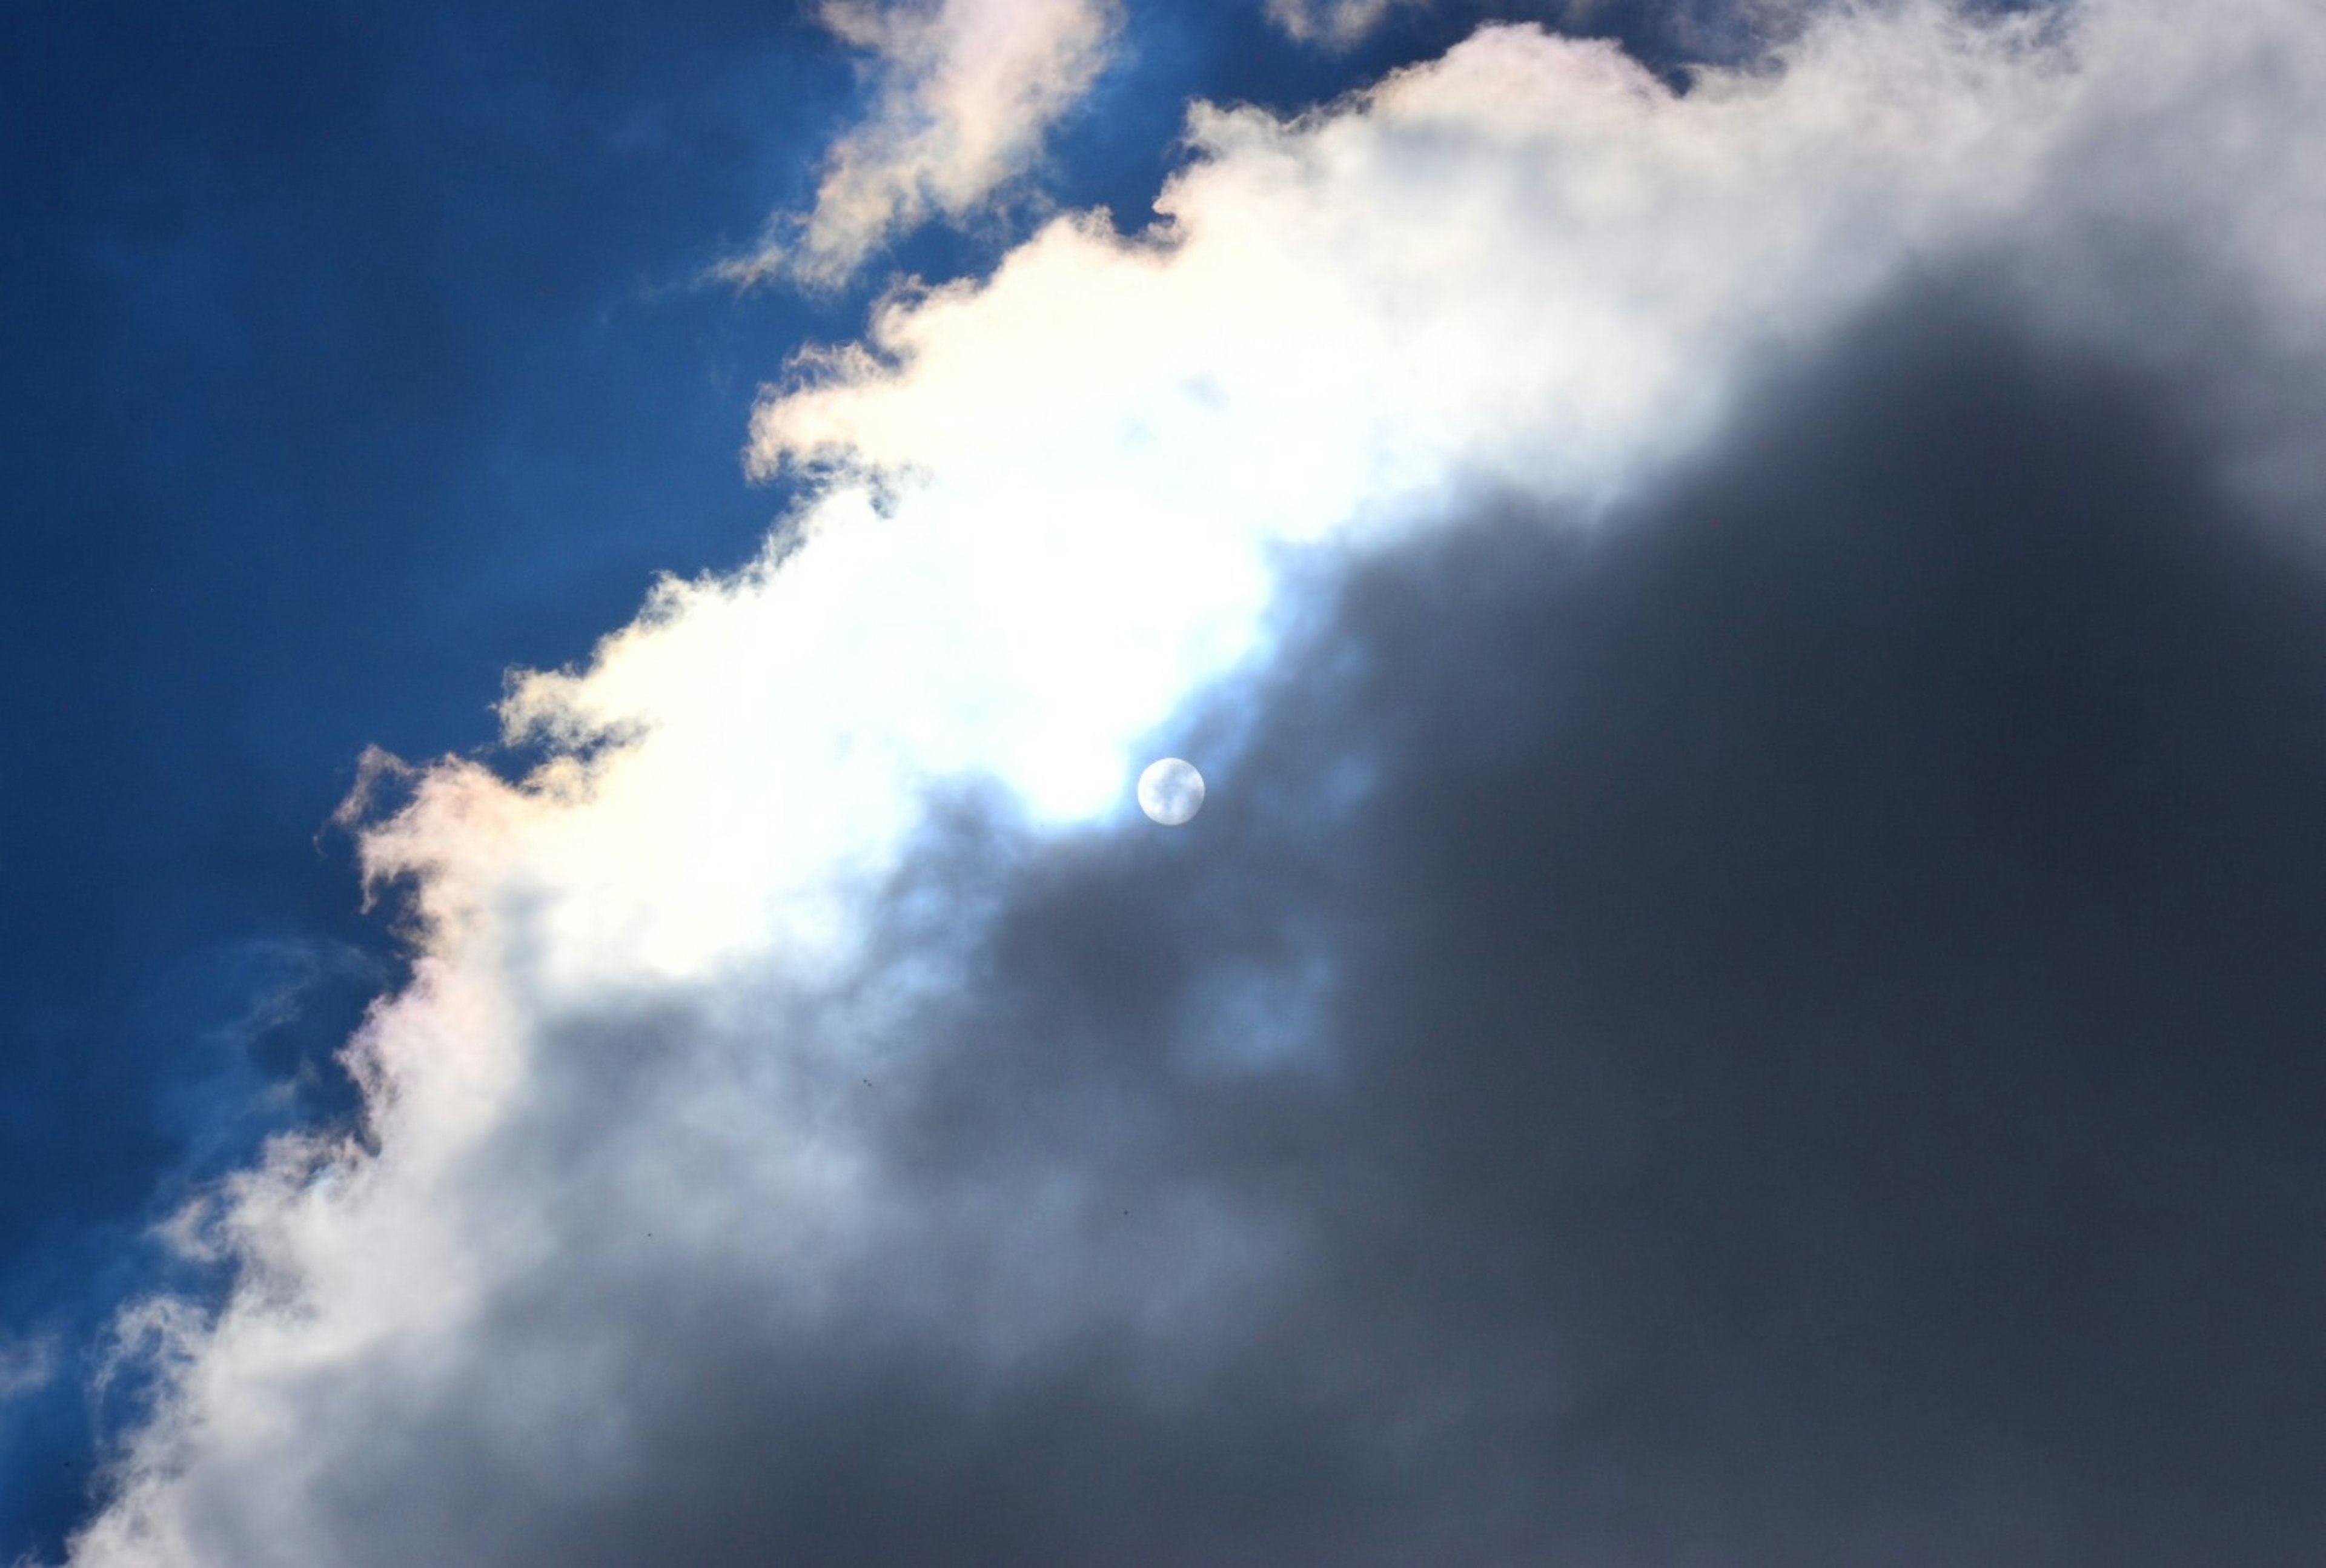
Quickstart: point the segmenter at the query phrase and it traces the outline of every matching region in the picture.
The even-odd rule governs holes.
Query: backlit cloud
[[[809,478],[808,499],[747,571],[665,586],[582,667],[514,680],[503,722],[550,758],[519,784],[459,759],[410,772],[408,802],[363,830],[367,874],[410,901],[418,965],[349,1048],[367,1099],[360,1137],[284,1138],[183,1221],[238,1282],[222,1312],[140,1309],[161,1388],[71,1559],[82,1568],[637,1563],[2158,1562],[2192,1560],[2148,1518],[2184,1430],[2307,1453],[2316,1422],[2259,1399],[2321,1375],[2288,1314],[2251,1324],[2202,1284],[2207,1255],[2298,1294],[2300,1272],[2174,1207],[2234,1201],[2273,1227],[2301,1206],[2236,1149],[2296,1150],[2284,1114],[2314,1089],[2274,1052],[2303,1020],[2314,950],[2273,939],[2200,951],[2215,914],[2277,905],[2325,859],[2304,818],[2321,645],[2298,573],[2255,571],[2229,541],[2265,491],[2281,521],[2318,502],[2293,452],[2326,315],[2309,247],[2326,192],[2326,29],[2305,4],[2091,3],[1984,21],[1935,5],[1834,8],[1776,56],[1673,92],[1612,46],[1498,26],[1348,102],[1292,120],[1202,105],[1151,228],[1061,218],[978,279],[889,299],[859,343],[803,353],[758,403],[749,461]],[[843,269],[898,222],[979,200],[1101,56],[1103,13],[1018,6],[973,72],[947,40],[991,5],[834,16],[899,73],[882,117],[842,151],[791,267]],[[2189,1483],[2259,1561],[2315,1523],[2268,1476]],[[1167,753],[1204,767],[1205,813],[1169,833],[1138,816],[1130,781]],[[2177,1298],[2228,1357],[2219,1402],[2160,1347]],[[2146,823],[2158,854],[2107,888],[2079,836]],[[2209,1069],[2142,1033],[2191,1016],[2224,1031]],[[2080,1093],[2105,1116],[2089,1142],[2056,1115]]]

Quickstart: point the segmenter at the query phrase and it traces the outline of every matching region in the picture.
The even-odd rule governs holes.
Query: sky
[[[2326,1549],[2326,20],[2308,0],[972,0],[172,8],[91,1],[0,17],[6,704],[0,814],[0,1560],[16,1568],[580,1568],[638,1563],[2113,1568],[2315,1563]],[[1140,771],[1173,755],[1203,769],[1203,809],[1176,827],[1140,814]]]

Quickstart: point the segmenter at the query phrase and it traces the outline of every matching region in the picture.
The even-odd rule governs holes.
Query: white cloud
[[[1055,221],[984,279],[890,301],[861,345],[810,357],[755,412],[751,462],[823,476],[785,541],[737,576],[668,585],[582,670],[519,679],[503,710],[508,729],[563,749],[520,787],[460,760],[425,769],[410,805],[364,838],[369,873],[411,882],[424,951],[412,987],[377,1007],[351,1050],[368,1099],[366,1143],[286,1139],[221,1193],[199,1234],[239,1261],[241,1285],[214,1322],[173,1326],[160,1407],[123,1459],[121,1491],[73,1549],[82,1568],[540,1561],[528,1531],[662,1480],[660,1388],[897,1348],[996,1380],[1082,1331],[1113,1332],[1159,1367],[1182,1365],[1300,1259],[1273,1220],[1192,1186],[1171,1193],[1170,1245],[1133,1250],[1088,1225],[1089,1149],[1012,1165],[1006,1192],[916,1186],[853,1086],[910,1072],[917,1038],[896,1021],[958,981],[943,932],[975,922],[975,906],[948,912],[924,952],[868,954],[867,894],[904,864],[935,791],[983,782],[1016,800],[1043,834],[1128,819],[1128,783],[1193,692],[1261,654],[1286,547],[1392,538],[1474,490],[1513,490],[1589,513],[1702,445],[1752,366],[1808,345],[1900,279],[1968,254],[2006,257],[2029,296],[2074,302],[2087,322],[2154,320],[2155,292],[2110,278],[2101,239],[2205,222],[2214,250],[2297,336],[2326,316],[2302,235],[2317,212],[2326,39],[2308,5],[2252,0],[2189,15],[2154,0],[2093,0],[2058,30],[2040,16],[1973,26],[1934,6],[1842,7],[1764,68],[1710,76],[1678,97],[1612,48],[1499,27],[1342,107],[1288,124],[1251,109],[1194,112],[1195,163],[1165,191],[1156,228],[1127,238],[1088,217]],[[1084,5],[957,5],[910,19],[839,13],[898,73],[879,120],[842,147],[795,266],[835,270],[921,210],[962,211],[1014,164],[1098,58],[1103,14]],[[782,1403],[740,1420],[790,1464]],[[1007,23],[973,65],[958,48],[978,16]]]
[[[819,14],[831,32],[873,55],[874,101],[869,116],[831,148],[812,213],[779,219],[768,243],[753,255],[723,264],[721,274],[743,283],[785,274],[818,285],[842,282],[887,240],[935,217],[960,222],[1033,163],[1048,127],[1082,98],[1107,62],[1119,16],[1111,0],[827,0]]]

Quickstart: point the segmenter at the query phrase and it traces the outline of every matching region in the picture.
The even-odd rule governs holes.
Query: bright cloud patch
[[[1168,1561],[1205,1560],[1173,1520],[1246,1518],[1248,1561],[1308,1561],[1235,1486],[1286,1451],[1346,1458],[1325,1411],[1408,1375],[1321,1340],[1259,1361],[1289,1415],[1239,1451],[1174,1446],[1143,1476],[1075,1471],[1074,1434],[1184,1430],[1246,1391],[1209,1380],[1264,1337],[1269,1306],[1330,1275],[1335,1256],[1290,1200],[1216,1182],[1177,1143],[1190,1127],[1235,1150],[1241,1105],[1333,1054],[1246,1053],[1247,1076],[1206,1066],[1205,1118],[1178,1121],[1134,1094],[1048,1120],[1078,1060],[1014,1077],[1035,1037],[1105,1051],[1130,1012],[939,1026],[980,985],[979,942],[1020,861],[957,876],[931,839],[968,801],[1034,856],[1140,830],[1129,785],[1223,678],[1267,671],[1289,563],[1322,546],[1363,554],[1415,538],[1482,498],[1601,521],[1735,427],[1740,390],[1912,279],[1971,259],[2062,333],[2135,339],[2171,361],[2183,283],[2131,265],[2149,235],[2189,237],[2284,343],[2313,342],[2326,314],[2309,245],[2326,186],[2326,37],[2306,5],[2093,4],[1981,23],[1931,5],[1838,9],[1774,60],[1672,93],[1612,47],[1500,26],[1344,105],[1289,123],[1250,109],[1196,109],[1192,161],[1135,236],[1085,216],[1055,221],[984,278],[890,301],[861,344],[804,355],[754,413],[751,464],[816,476],[812,498],[758,564],[732,577],[667,585],[582,669],[516,681],[504,723],[555,755],[518,785],[461,760],[421,769],[410,803],[365,834],[368,874],[409,888],[423,954],[411,988],[379,1004],[350,1050],[368,1102],[362,1141],[284,1140],[189,1223],[239,1270],[233,1299],[212,1322],[145,1311],[163,1392],[71,1560],[86,1568],[617,1561],[610,1517],[684,1517],[694,1562],[756,1562],[767,1497],[870,1562],[928,1561],[885,1522],[926,1507],[1000,1561],[1073,1561],[1041,1528],[1046,1485],[1101,1499]],[[959,215],[1009,172],[1103,58],[1103,8],[960,0],[925,13],[832,12],[893,73],[875,121],[844,141],[787,267],[830,276],[924,211]],[[1331,954],[1254,927],[1267,970],[1190,991],[1253,1037],[1310,1027]],[[1400,1385],[1405,1463],[1496,1398],[1493,1374],[1452,1369],[1430,1388]],[[1214,795],[1172,853],[1237,821],[1237,773],[1195,753]],[[1476,1544],[1424,1531],[1376,1544],[1390,1561],[1456,1561]],[[1140,951],[1084,956],[1140,985]],[[1250,906],[1223,897],[1206,926],[1236,932]],[[1417,1345],[1441,1330],[1419,1306],[1399,1331]]]
[[[890,237],[936,216],[958,222],[1030,164],[1049,125],[1082,97],[1105,64],[1117,15],[1109,0],[941,0],[926,5],[828,0],[820,14],[834,34],[873,55],[874,102],[869,119],[842,136],[830,151],[814,210],[803,218],[785,220],[769,244],[754,255],[727,264],[722,274],[742,282],[787,274],[813,283],[839,283]]]

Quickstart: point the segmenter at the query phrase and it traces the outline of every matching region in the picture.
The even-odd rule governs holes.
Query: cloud
[[[1522,0],[1517,4],[1468,5],[1472,21],[1489,14],[1512,21],[1535,17],[1561,32],[1577,36],[1618,35],[1658,40],[1665,56],[1698,63],[1733,63],[1767,50],[1774,42],[1794,35],[1808,18],[1822,9],[1819,0]],[[1265,14],[1281,32],[1295,40],[1332,50],[1344,50],[1363,42],[1392,15],[1426,9],[1438,0],[1266,0]]]
[[[1306,42],[1319,42],[1344,48],[1372,32],[1397,4],[1411,4],[1414,0],[1268,0],[1267,15],[1289,36]]]
[[[833,33],[872,55],[873,104],[865,122],[843,135],[829,151],[813,212],[780,219],[759,251],[721,265],[720,274],[745,283],[785,274],[817,286],[842,283],[887,240],[936,216],[959,223],[1033,164],[1048,127],[1080,101],[1106,64],[1120,17],[1112,0],[826,0],[819,14]]]
[[[41,1336],[0,1340],[0,1405],[42,1389],[52,1383],[60,1367],[59,1346],[52,1336]]]
[[[892,298],[860,344],[805,354],[754,413],[751,461],[811,479],[811,498],[748,571],[665,586],[582,668],[514,681],[505,725],[552,757],[519,784],[457,759],[422,768],[362,839],[368,875],[405,890],[416,962],[349,1047],[367,1101],[360,1136],[280,1138],[181,1230],[237,1273],[221,1312],[144,1306],[160,1390],[72,1560],[84,1567],[637,1563],[2175,1562],[2285,1559],[2319,1542],[2313,1068],[2326,618],[2317,581],[2266,532],[2316,505],[2290,451],[2326,317],[2299,237],[2319,208],[2326,34],[2305,6],[2250,2],[2208,15],[2117,0],[1981,23],[1931,6],[1837,9],[1772,59],[1673,94],[1613,49],[1506,27],[1299,120],[1205,107],[1150,231],[1062,218],[981,280]],[[1165,752],[1205,768],[1205,813],[1168,835],[1136,816],[1128,781]]]

